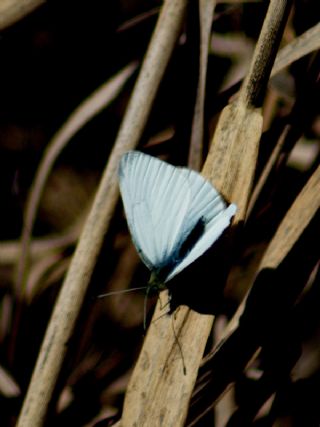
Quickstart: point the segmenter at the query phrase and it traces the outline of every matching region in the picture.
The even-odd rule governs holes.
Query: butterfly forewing
[[[190,204],[190,189],[186,178],[180,173],[179,169],[157,159],[139,152],[132,151],[127,153],[122,157],[119,170],[120,188],[128,222],[133,241],[145,264],[152,270],[159,269],[168,262],[180,239],[181,229]]]

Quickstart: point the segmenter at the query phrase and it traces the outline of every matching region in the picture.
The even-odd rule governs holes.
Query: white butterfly
[[[204,253],[218,238],[228,226],[237,209],[233,203],[228,206],[216,189],[198,173],[187,168],[175,167],[161,160],[137,151],[130,151],[123,155],[120,162],[119,171],[120,188],[129,227],[135,247],[146,266],[151,270],[152,274],[149,284],[153,287],[163,288],[165,284]]]

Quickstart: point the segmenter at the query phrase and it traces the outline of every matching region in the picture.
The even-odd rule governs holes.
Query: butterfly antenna
[[[116,291],[113,291],[106,293],[98,295],[97,298],[101,298],[113,295],[117,295],[131,292],[144,289],[148,289],[148,287],[147,286],[143,286],[141,287],[137,287],[129,289]]]
[[[155,319],[152,320],[152,322],[156,322],[167,315],[171,314],[170,313],[170,311],[168,311],[160,315]]]
[[[144,288],[146,289],[146,290],[144,302],[144,309],[143,322],[143,326],[145,332],[146,330],[146,325],[147,309],[147,303],[149,295],[150,290],[150,286],[148,286]]]
[[[158,298],[160,309],[161,311],[165,309],[166,307],[170,305],[171,297],[169,294],[168,301],[163,304],[161,298],[161,294],[160,292]],[[155,322],[159,320],[165,316],[171,314],[171,310],[169,307],[169,310],[164,313],[160,315],[155,319],[151,322]]]
[[[170,305],[171,298],[170,294],[167,301],[163,304],[161,298],[161,294],[160,292],[158,297],[160,308],[161,311],[166,308],[166,307]],[[170,309],[169,311],[166,313],[170,313]]]
[[[183,368],[183,373],[185,376],[187,372],[186,369],[185,360],[183,355],[182,348],[177,335],[176,332],[174,325],[174,314],[172,317],[172,321],[171,323],[174,336],[176,342],[181,356]]]

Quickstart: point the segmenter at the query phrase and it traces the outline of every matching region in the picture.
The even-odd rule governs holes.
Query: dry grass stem
[[[298,196],[280,224],[277,231],[269,245],[261,261],[257,274],[264,269],[271,268],[276,269],[286,257],[314,216],[319,209],[320,205],[320,165],[313,174]],[[250,291],[248,291],[246,295],[235,314],[227,326],[224,332],[220,343],[233,333],[238,327],[241,314],[244,312],[247,298]]]
[[[214,415],[215,427],[224,427],[235,409],[235,405],[234,401],[235,397],[234,388],[231,387],[228,391],[221,396],[221,398],[217,403],[214,409]],[[219,342],[221,338],[221,333],[222,335],[227,323],[227,319],[223,316],[221,316],[216,318],[214,325],[215,338],[213,342]]]
[[[2,396],[12,398],[17,396],[20,395],[21,391],[17,383],[16,382],[8,372],[1,365],[0,368],[0,392]]]
[[[171,319],[164,316],[160,320],[151,322],[146,338],[127,390],[121,422],[122,427],[135,425],[144,426],[158,426],[162,425],[175,427],[184,425],[187,415],[189,402],[206,342],[212,326],[213,316],[199,314],[183,306],[175,313],[174,322],[177,336],[184,356],[187,372],[183,373],[177,340],[170,326]],[[272,0],[269,7],[248,76],[240,92],[239,99],[233,104],[225,108],[220,118],[210,151],[202,172],[228,200],[236,203],[239,209],[236,218],[236,222],[244,219],[254,173],[259,140],[261,135],[262,121],[260,110],[254,108],[257,98],[266,84],[276,53],[288,12],[289,2]],[[159,318],[159,303],[154,314],[154,319]]]
[[[285,216],[278,228],[263,257],[255,277],[258,277],[262,271],[270,269],[275,271],[287,256],[319,209],[320,205],[320,195],[319,191],[320,179],[320,166],[319,166],[297,197]],[[232,386],[231,382],[237,374],[232,367],[232,377],[226,376],[226,380],[219,383],[217,390],[211,389],[208,395],[208,387],[214,387],[211,378],[214,378],[216,373],[213,372],[209,370],[205,370],[197,388],[197,394],[207,395],[211,403],[201,404],[197,409],[194,416],[191,420],[189,426],[195,425],[219,400],[228,389]],[[250,292],[249,290],[237,311],[223,332],[220,339],[216,344],[214,350],[203,361],[202,365],[207,367],[214,366],[214,361],[218,359],[225,349],[229,346],[233,335],[239,328],[239,324],[240,316],[245,312],[246,304]],[[238,369],[242,370],[247,365],[253,361],[259,355],[259,348],[253,347],[249,351],[244,353],[248,356],[246,362],[242,361]],[[271,309],[270,315],[270,323],[268,319],[264,319],[265,324],[272,324],[272,318],[273,314]],[[195,394],[195,403],[197,398]]]
[[[80,233],[82,224],[76,223],[77,224],[62,234],[49,236],[38,238],[33,238],[30,243],[29,254],[31,260],[43,257],[47,253],[55,251],[60,251],[69,246],[75,243]],[[5,241],[0,243],[0,264],[16,264],[21,252],[21,241]]]
[[[280,50],[276,58],[274,65],[272,69],[271,76],[272,77],[283,69],[304,56],[319,49],[320,47],[320,22],[318,24],[312,27],[296,38]]]
[[[42,425],[55,383],[62,364],[66,349],[66,345],[71,335],[88,286],[95,262],[114,211],[118,198],[117,170],[120,157],[125,152],[135,147],[141,135],[148,117],[153,100],[179,33],[187,2],[180,0],[167,0],[164,4],[151,41],[116,141],[103,176],[90,212],[54,309],[39,355],[17,425],[19,427],[36,427]]]
[[[275,164],[281,152],[283,147],[290,128],[290,126],[286,125],[283,131],[266,164],[255,186],[251,196],[247,211],[247,217],[249,217],[256,202],[261,192],[261,191],[267,180],[271,171]]]
[[[29,248],[32,235],[32,231],[39,206],[40,200],[50,173],[55,162],[62,151],[66,146],[74,135],[89,121],[110,103],[119,93],[125,83],[136,68],[136,64],[130,64],[99,88],[76,109],[62,127],[57,132],[49,143],[46,149],[35,176],[34,181],[31,187],[26,205],[21,241],[21,253],[18,259],[17,271],[16,290],[17,294],[23,297],[24,291],[24,284],[29,256]]]
[[[45,3],[45,0],[6,0],[0,2],[0,31],[6,28],[20,20],[40,6]]]
[[[189,167],[195,170],[200,170],[202,165],[203,146],[204,128],[204,117],[205,95],[207,70],[208,54],[212,22],[215,6],[215,1],[209,0],[199,0],[199,7],[200,31],[200,46],[199,69],[199,74],[197,91],[194,111],[192,124],[190,144],[188,164]]]

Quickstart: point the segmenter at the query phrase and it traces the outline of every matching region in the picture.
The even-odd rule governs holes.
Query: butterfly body
[[[162,289],[168,281],[194,261],[207,250],[228,226],[236,211],[236,206],[232,204],[227,206],[222,197],[214,187],[198,173],[189,169],[176,167],[158,159],[137,151],[130,151],[121,158],[119,172],[120,189],[132,239],[142,260],[152,273],[150,284],[152,288]]]

